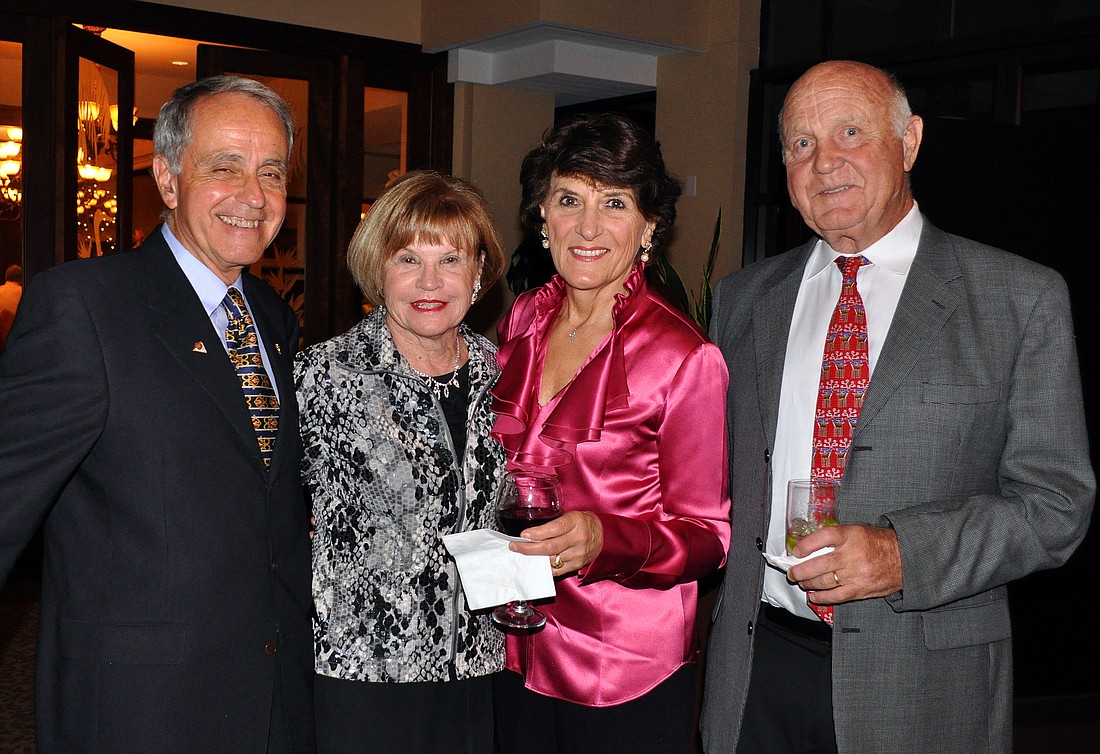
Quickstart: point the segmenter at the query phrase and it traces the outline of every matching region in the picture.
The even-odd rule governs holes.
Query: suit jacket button
[[[278,570],[279,565],[278,561],[273,559],[271,563],[271,571],[274,572]]]
[[[276,643],[272,641],[265,644],[263,650],[266,656],[273,656],[276,652]]]
[[[761,537],[757,537],[755,540],[755,545],[758,550],[762,552],[764,548],[764,543]]]
[[[751,636],[753,633],[754,627],[753,622],[749,622],[747,626],[747,635]]]
[[[764,460],[766,464],[770,463],[770,449],[765,449],[764,454]]]

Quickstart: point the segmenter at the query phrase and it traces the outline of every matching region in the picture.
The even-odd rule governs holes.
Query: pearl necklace
[[[574,327],[571,332],[569,332],[567,336],[570,343],[571,343],[576,339],[579,329],[580,329],[591,323],[597,323],[611,316],[612,311],[608,311],[606,314],[595,320],[587,320]]]
[[[428,375],[418,370],[409,361],[409,366],[416,375],[420,377],[436,398],[449,397],[449,392],[450,388],[459,389],[460,385],[458,378],[459,364],[461,351],[459,337],[456,332],[455,353],[454,362],[450,379],[446,381],[441,381],[436,377]]]

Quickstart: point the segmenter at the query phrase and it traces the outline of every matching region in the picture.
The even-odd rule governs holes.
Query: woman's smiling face
[[[638,250],[649,241],[656,222],[647,221],[640,211],[634,190],[627,187],[608,187],[593,182],[582,176],[563,176],[554,174],[547,195],[541,206],[552,257],[557,271],[569,286],[576,289],[597,291],[609,287],[618,293],[634,265]]]
[[[481,261],[475,252],[457,248],[446,238],[435,244],[418,239],[392,255],[384,269],[383,294],[391,326],[399,329],[401,335],[410,339],[436,340],[442,338],[452,343],[456,332],[471,304],[472,291],[481,271]]]

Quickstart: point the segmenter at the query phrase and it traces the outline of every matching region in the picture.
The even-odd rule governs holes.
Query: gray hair
[[[194,105],[202,98],[223,93],[237,93],[249,96],[271,109],[283,124],[286,133],[288,157],[292,149],[294,138],[294,125],[293,116],[285,100],[269,87],[255,80],[234,76],[222,75],[205,78],[177,89],[170,100],[161,107],[154,131],[154,153],[164,156],[173,175],[180,173],[183,152],[192,139],[191,116]]]
[[[887,74],[892,90],[893,100],[890,112],[894,127],[895,135],[899,138],[903,137],[913,113],[905,90],[901,83],[891,74]]]

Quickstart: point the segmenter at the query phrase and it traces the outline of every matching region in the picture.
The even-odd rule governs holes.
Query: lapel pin
[[[275,349],[278,354],[282,355],[282,351],[281,346],[279,343],[275,343]]]
[[[195,342],[193,346],[193,352],[205,354],[207,351],[204,344],[201,340]]]

